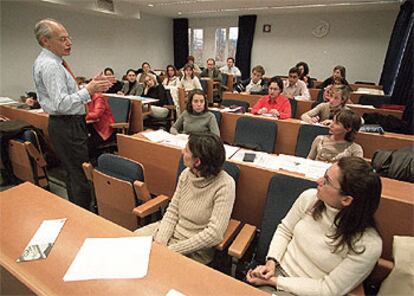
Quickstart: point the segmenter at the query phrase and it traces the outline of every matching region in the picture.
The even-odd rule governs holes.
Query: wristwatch
[[[269,261],[270,260],[275,262],[275,265],[276,267],[280,265],[279,263],[275,258],[271,257],[267,257],[267,259],[265,260]]]

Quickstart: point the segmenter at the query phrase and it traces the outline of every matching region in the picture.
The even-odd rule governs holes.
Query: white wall
[[[252,52],[252,66],[259,64],[265,66],[266,76],[279,75],[287,75],[289,69],[298,62],[303,60],[309,64],[311,76],[322,80],[331,75],[333,67],[339,63],[346,67],[348,81],[353,82],[357,80],[370,81],[378,83],[393,26],[399,9],[397,5],[393,7],[379,10],[374,8],[369,10],[357,11],[346,10],[341,12],[334,11],[326,12],[307,12],[258,16]],[[218,18],[190,19],[190,27],[205,28],[211,32],[211,28],[222,26],[238,26],[238,17],[228,17],[226,18]],[[317,38],[312,35],[312,30],[322,20],[330,24],[330,33],[323,38]],[[262,33],[263,24],[269,24],[273,27],[270,33]],[[214,47],[214,43],[206,46],[209,48]]]
[[[30,1],[5,1],[1,0],[1,22],[0,49],[1,57],[0,96],[7,96],[13,98],[17,98],[28,90],[34,90],[32,75],[32,64],[41,49],[34,38],[33,27],[37,21],[48,16],[61,21],[73,38],[72,54],[67,60],[76,76],[90,77],[109,66],[113,68],[117,77],[120,78],[128,68],[138,69],[143,61],[148,61],[155,68],[162,68],[173,61],[173,54],[172,19],[161,17],[156,17],[143,15],[141,19],[123,19],[101,14],[97,15],[85,12],[69,11],[59,7],[52,7],[34,3]]]

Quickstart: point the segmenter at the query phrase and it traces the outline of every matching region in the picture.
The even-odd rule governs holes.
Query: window
[[[207,58],[214,57],[216,61],[216,65],[219,67],[226,64],[227,57],[235,57],[238,37],[238,27],[221,27],[217,28],[213,27],[207,27],[205,28],[189,28],[188,32],[189,46],[189,54],[194,56],[196,64],[203,66]]]
[[[237,44],[238,34],[238,27],[231,27],[227,28],[217,28],[215,35],[215,60],[218,65],[225,65],[227,57],[235,57]]]
[[[203,37],[203,29],[193,29],[189,28],[188,35],[189,33],[189,51],[190,55],[194,56],[195,60],[197,64],[201,62],[203,59],[204,40]]]

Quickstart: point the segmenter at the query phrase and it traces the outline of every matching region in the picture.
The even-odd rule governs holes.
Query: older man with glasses
[[[78,89],[74,75],[62,57],[70,55],[72,47],[72,40],[64,26],[55,20],[51,19],[43,19],[35,25],[34,32],[37,40],[42,49],[35,61],[33,67],[33,77],[37,92],[39,103],[45,112],[49,114],[48,132],[55,151],[67,174],[66,183],[69,201],[89,210],[91,201],[90,188],[82,169],[82,163],[89,161],[87,144],[88,136],[85,118],[85,105],[91,100],[91,96],[98,92],[103,92],[109,89],[114,81],[114,77],[100,74],[95,77],[83,89]]]

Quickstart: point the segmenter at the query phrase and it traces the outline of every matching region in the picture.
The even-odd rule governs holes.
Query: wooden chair
[[[49,180],[46,169],[47,163],[44,157],[40,143],[39,136],[36,131],[29,129],[24,131],[21,137],[17,139],[10,140],[8,146],[9,154],[14,176],[23,181],[29,181],[36,185],[49,190]]]
[[[144,169],[141,164],[132,160],[113,154],[102,154],[98,159],[98,164],[95,169],[90,163],[83,163],[83,169],[87,178],[93,185],[99,215],[109,220],[130,230],[135,230],[140,226],[140,222],[137,217],[133,212],[134,208],[139,205],[151,201],[151,196],[144,182]]]
[[[131,104],[130,100],[126,99],[111,97],[108,98],[108,103],[111,109],[113,116],[115,120],[115,123],[111,124],[111,127],[118,130],[121,130],[123,134],[127,134],[129,129],[129,125],[131,112]]]

